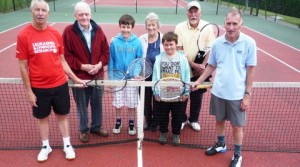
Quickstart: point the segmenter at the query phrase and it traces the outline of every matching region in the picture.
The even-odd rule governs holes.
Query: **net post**
[[[138,137],[137,144],[137,166],[139,167],[143,167],[143,163],[142,148],[142,142],[144,137],[144,133],[143,128],[144,128],[143,124],[144,116],[144,109],[145,85],[143,84],[141,84],[140,89],[140,95],[138,101],[137,112],[138,134],[137,132]]]
[[[94,12],[96,12],[96,7],[95,0],[94,1]]]

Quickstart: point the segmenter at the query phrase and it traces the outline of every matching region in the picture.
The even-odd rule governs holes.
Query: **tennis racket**
[[[162,78],[155,83],[154,86],[153,91],[155,96],[159,97],[160,102],[161,101],[168,102],[175,102],[182,101],[182,96],[187,95],[188,95],[191,90],[192,85],[190,84],[192,83],[187,83],[177,78],[171,77],[165,77],[167,78]],[[212,83],[210,82],[205,82],[201,85],[197,85],[197,88],[200,89],[210,88],[212,87]]]
[[[207,38],[211,38],[212,33],[215,38],[219,37],[220,33],[220,30],[217,24],[213,23],[209,23],[205,25],[201,28],[199,35],[197,39],[197,44],[199,51],[197,54],[195,61],[195,63],[199,63],[198,64],[202,63],[205,57],[210,50],[210,46],[204,46],[203,50],[200,49],[201,44],[200,43],[200,37],[206,34],[207,36]]]
[[[213,40],[219,36],[220,32],[220,30],[217,24],[213,23],[209,23],[205,25],[201,28],[199,35],[197,39],[197,43],[198,49],[199,50],[194,60],[194,62],[198,64],[202,64],[205,59],[206,55],[209,53],[211,44],[208,45],[210,46],[205,46],[208,44],[201,44],[201,41],[204,41],[199,39],[202,37],[200,36],[204,36],[205,40],[204,38],[205,42],[207,37],[209,39],[213,39]],[[192,68],[193,75],[195,76],[199,76],[195,70],[195,69]],[[203,50],[200,49],[200,46],[203,47]],[[202,45],[204,46],[201,46]]]
[[[112,93],[122,91],[127,85],[128,80],[144,80],[150,76],[151,76],[153,70],[153,66],[150,60],[149,60],[145,58],[137,58],[130,63],[125,73],[120,70],[116,69],[110,70],[105,71],[100,75],[95,76],[92,80],[86,82],[86,85],[90,87],[94,87],[98,89],[100,89],[106,92]],[[103,80],[104,73],[106,73],[107,71],[109,78],[109,80]],[[82,85],[76,84],[74,84],[73,87],[82,87]]]
[[[105,71],[100,74],[95,76],[92,80],[87,81],[86,84],[89,87],[94,87],[97,89],[102,90],[106,92],[111,93],[117,92],[122,90],[126,87],[127,83],[127,81],[125,78],[125,74],[121,71],[116,69],[112,69],[114,70]],[[109,73],[109,80],[103,80],[104,76],[105,73]],[[78,84],[75,84],[71,86],[74,87],[79,87],[83,88],[82,85]]]
[[[144,80],[148,78],[152,74],[153,70],[153,66],[150,60],[146,58],[138,58],[134,60],[133,60],[129,65],[126,72],[125,77],[126,79],[133,80]]]

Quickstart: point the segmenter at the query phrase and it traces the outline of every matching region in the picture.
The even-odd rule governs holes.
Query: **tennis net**
[[[299,115],[300,107],[300,82],[266,82],[264,83],[258,82],[254,84],[251,108],[247,112],[247,123],[244,132],[243,150],[258,151],[295,152],[300,152],[300,139],[300,132]],[[0,78],[0,108],[1,112],[0,121],[0,149],[40,149],[41,142],[36,125],[36,120],[32,115],[31,108],[27,100],[25,89],[20,78]],[[159,131],[154,132],[141,130],[139,125],[143,122],[143,116],[135,113],[135,120],[136,128],[139,129],[137,135],[129,136],[127,127],[128,113],[124,110],[122,113],[123,128],[120,134],[113,134],[111,130],[115,127],[116,114],[112,105],[113,94],[104,92],[102,101],[103,109],[103,127],[109,131],[109,137],[105,138],[91,134],[89,143],[81,143],[78,134],[78,122],[76,107],[72,94],[72,91],[70,87],[71,109],[69,116],[69,120],[71,139],[72,144],[76,147],[85,147],[109,144],[113,144],[136,141],[142,137],[144,141],[151,142],[158,142],[159,135]],[[187,126],[180,132],[181,146],[199,148],[206,148],[212,145],[216,140],[215,120],[213,116],[209,115],[209,110],[210,89],[204,94],[201,112],[199,117],[201,128],[200,132],[193,131],[191,127]],[[62,141],[54,114],[50,114],[50,143],[53,148],[61,148]],[[226,139],[229,149],[233,148],[233,140],[231,127],[229,123],[226,123]],[[131,84],[135,86],[148,87],[154,84],[150,82],[130,81],[127,86]],[[136,111],[143,111],[144,104]],[[169,123],[169,136],[171,136],[171,126]],[[144,94],[140,92],[141,100]],[[89,108],[89,118],[91,114]],[[110,80],[105,83],[109,84]],[[188,114],[190,109],[187,109]]]

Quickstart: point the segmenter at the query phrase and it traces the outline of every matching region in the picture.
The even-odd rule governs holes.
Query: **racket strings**
[[[142,79],[142,80],[146,79],[150,76],[152,75],[153,67],[151,61],[146,58],[139,58],[130,63],[130,66],[129,64],[128,69],[126,75],[127,75],[126,77],[130,79]]]

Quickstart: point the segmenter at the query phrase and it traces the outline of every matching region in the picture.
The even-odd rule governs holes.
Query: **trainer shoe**
[[[131,135],[135,135],[136,134],[136,130],[134,126],[132,128],[131,125],[128,129],[128,134]]]
[[[180,139],[179,135],[173,135],[172,141],[173,145],[178,146],[180,143]]]
[[[187,124],[189,124],[189,121],[184,121],[186,122],[183,122],[181,126],[181,130],[183,130],[184,126]]]
[[[113,130],[114,135],[115,134],[119,134],[121,131],[122,126],[120,122],[117,122]]]
[[[89,134],[85,132],[79,132],[79,138],[82,143],[87,143],[89,140]]]
[[[233,155],[231,162],[230,167],[241,167],[242,161],[242,156],[237,154],[238,155]]]
[[[39,162],[43,162],[47,160],[48,159],[48,155],[52,152],[52,150],[50,146],[49,147],[45,146],[44,145],[38,155],[37,159]]]
[[[76,155],[75,154],[75,150],[74,152],[75,149],[70,145],[66,145],[68,146],[64,147],[63,151],[65,152],[65,157],[67,160],[71,160],[75,159]]]
[[[146,131],[150,129],[150,128],[146,122],[143,124],[143,128],[145,132]]]
[[[159,139],[159,143],[162,144],[166,144],[167,142],[167,133],[161,133]]]
[[[220,153],[226,152],[227,148],[225,142],[223,145],[218,142],[219,143],[217,143],[212,147],[208,148],[205,152],[206,155],[211,156],[216,154],[217,153],[222,152]]]
[[[190,124],[193,130],[198,131],[200,131],[201,128],[199,123],[197,122],[191,122]]]
[[[103,128],[99,128],[101,129],[97,131],[90,130],[90,133],[103,137],[108,137],[109,135],[108,131]]]
[[[155,132],[159,130],[159,125],[152,124],[150,129],[151,129],[152,132]]]

